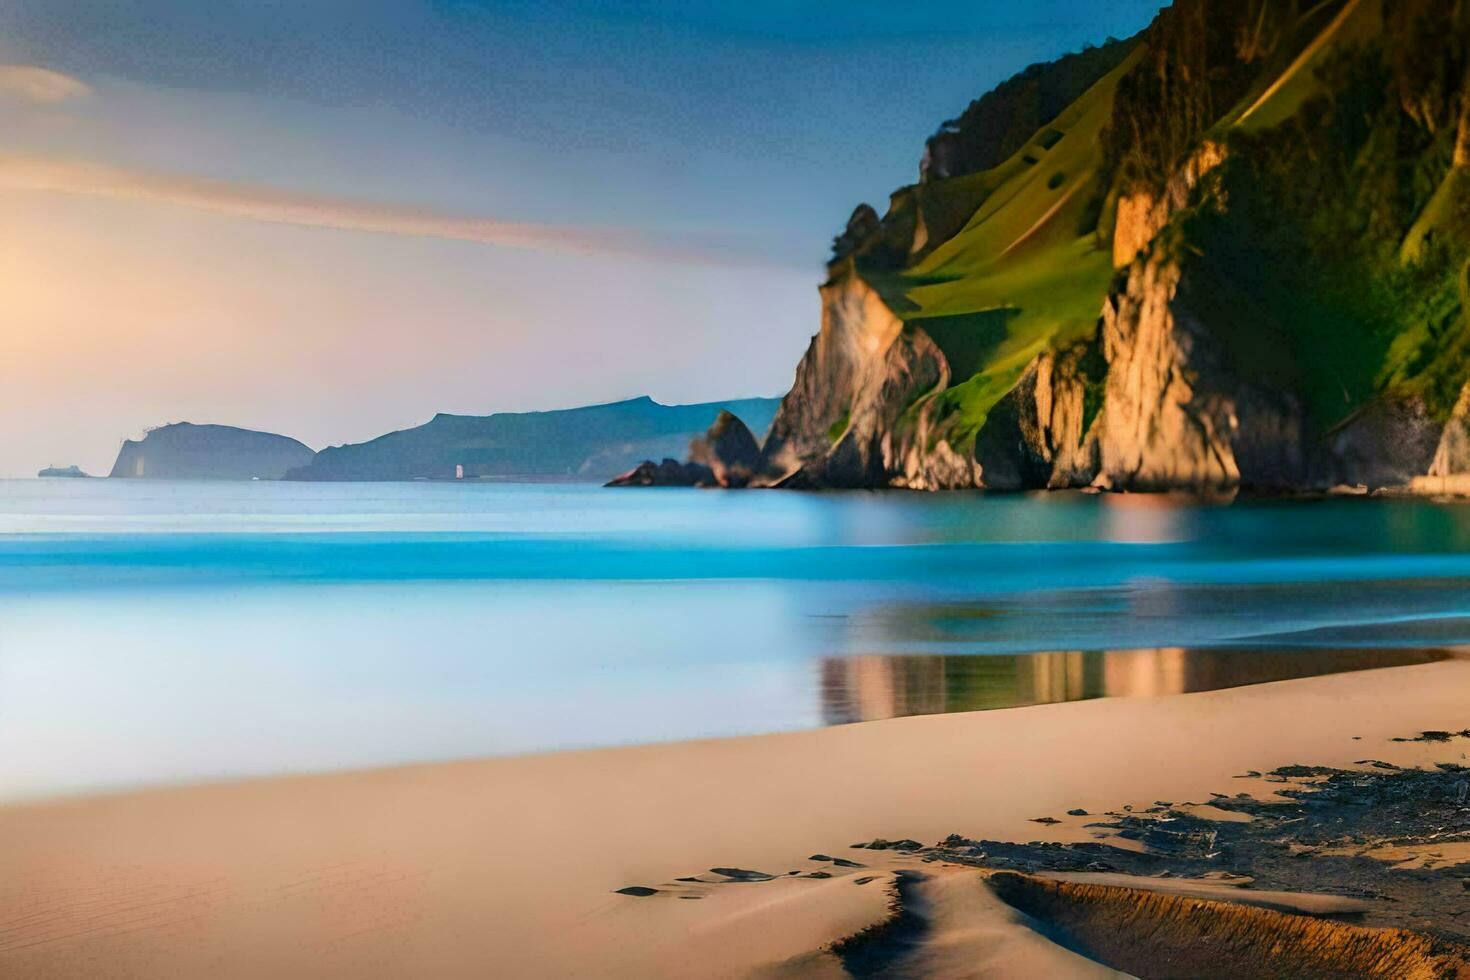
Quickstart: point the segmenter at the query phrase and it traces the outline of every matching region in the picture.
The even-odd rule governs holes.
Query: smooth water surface
[[[0,482],[0,799],[152,784],[794,729],[913,713],[1000,707],[1090,697],[1175,693],[1344,670],[1423,663],[1470,639],[1470,509],[1416,501],[1369,499],[1195,505],[1142,496],[737,492],[478,483],[320,484],[62,480]]]

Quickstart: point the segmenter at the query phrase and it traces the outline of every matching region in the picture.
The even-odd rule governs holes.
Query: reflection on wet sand
[[[1203,691],[1341,672],[1429,663],[1456,657],[1457,652],[1441,649],[1273,649],[1265,650],[1158,648],[1102,651],[1061,651],[1011,655],[971,655],[863,656],[824,658],[820,664],[822,715],[828,725],[912,715],[992,709],[1106,697],[1152,696]]]

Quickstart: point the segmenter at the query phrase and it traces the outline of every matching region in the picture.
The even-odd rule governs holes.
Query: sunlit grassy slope
[[[1342,45],[1371,40],[1381,32],[1383,0],[1324,0],[1302,15],[1291,43],[1283,44],[1276,64],[1268,63],[1257,83],[1235,109],[1222,120],[1221,128],[1237,128],[1243,131],[1259,132],[1286,121],[1300,109],[1305,102],[1323,90],[1315,70]]]
[[[904,320],[923,327],[946,354],[955,377],[953,387],[939,395],[941,416],[958,413],[953,436],[963,443],[975,435],[992,405],[1012,387],[1028,362],[1048,344],[1064,344],[1089,333],[1095,325],[1112,275],[1110,237],[1098,231],[1105,221],[1099,136],[1109,117],[1116,80],[1137,62],[1136,51],[1001,165],[989,171],[925,185],[917,206],[911,198],[895,200],[898,207],[924,207],[926,227],[934,227],[959,208],[971,213],[958,232],[904,270],[864,270],[864,274]]]
[[[1236,80],[1203,94],[1213,76],[1168,60],[1201,40],[1185,22],[1170,35],[1146,34],[1128,56],[1004,162],[990,170],[905,188],[894,195],[878,246],[858,256],[856,268],[905,322],[929,333],[953,369],[950,388],[929,397],[955,448],[966,449],[992,409],[1037,354],[1093,335],[1112,276],[1111,240],[1119,189],[1141,173],[1156,186],[1181,163],[1177,154],[1210,138],[1230,147],[1218,188],[1177,218],[1167,241],[1194,273],[1191,300],[1240,370],[1299,392],[1322,429],[1336,425],[1384,390],[1423,395],[1432,412],[1448,411],[1470,352],[1462,313],[1470,275],[1460,244],[1470,226],[1464,171],[1445,172],[1451,134],[1408,121],[1395,93],[1426,59],[1446,60],[1447,41],[1403,30],[1415,17],[1383,0],[1323,0],[1282,21],[1266,4],[1228,27],[1238,61]],[[1125,174],[1108,161],[1109,124],[1123,113],[1145,160]],[[1174,88],[1159,96],[1162,77]]]
[[[1456,278],[1464,258],[1467,185],[1463,171],[1447,168],[1452,132],[1410,122],[1404,107],[1410,92],[1421,104],[1429,98],[1419,73],[1447,63],[1456,28],[1444,8],[1426,7],[1436,27],[1417,37],[1403,26],[1425,15],[1389,6],[1402,0],[1326,0],[1304,13],[1295,31],[1295,57],[1268,62],[1253,88],[1213,130],[1232,144],[1232,157],[1221,192],[1227,206],[1184,216],[1180,230],[1199,259],[1192,306],[1222,340],[1239,369],[1296,391],[1320,429],[1331,429],[1383,392],[1419,398],[1432,415],[1447,415],[1460,390],[1467,361],[1463,292]]]

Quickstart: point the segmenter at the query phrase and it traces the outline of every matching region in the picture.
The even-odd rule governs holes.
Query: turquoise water
[[[1425,502],[1361,499],[1198,506],[1147,497],[1064,495],[1017,496],[612,490],[577,485],[188,483],[92,480],[0,482],[0,799],[164,783],[793,729],[909,713],[996,707],[1077,698],[1196,690],[1338,670],[1421,662],[1470,639],[1470,509]]]

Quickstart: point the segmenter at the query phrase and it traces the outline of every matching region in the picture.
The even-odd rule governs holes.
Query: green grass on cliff
[[[1190,292],[1185,301],[1225,347],[1240,376],[1263,378],[1297,393],[1322,432],[1340,424],[1380,394],[1419,397],[1433,416],[1447,416],[1464,381],[1470,353],[1461,276],[1470,246],[1470,174],[1450,168],[1454,126],[1425,125],[1422,118],[1435,111],[1432,91],[1405,80],[1442,57],[1446,41],[1434,33],[1405,32],[1393,19],[1405,13],[1373,0],[1343,5],[1328,31],[1329,42],[1309,47],[1313,92],[1306,94],[1292,115],[1271,130],[1244,127],[1231,136],[1231,158],[1192,208],[1176,220]],[[1438,110],[1451,119],[1457,102]]]
[[[1373,41],[1382,31],[1382,0],[1327,0],[1308,10],[1279,47],[1274,57],[1266,61],[1257,80],[1237,106],[1221,121],[1220,128],[1231,127],[1252,132],[1261,132],[1286,122],[1312,98],[1324,93],[1317,71],[1342,46]]]
[[[925,243],[918,261],[903,269],[859,268],[901,319],[925,329],[952,364],[954,383],[939,397],[939,414],[952,422],[951,438],[965,446],[972,440],[990,409],[1013,385],[1028,363],[1048,345],[1063,346],[1094,331],[1113,271],[1109,238],[1097,230],[1105,214],[1099,136],[1108,119],[1117,80],[1137,62],[1137,51],[999,166],[978,174],[926,184],[895,200],[896,206],[921,212],[926,231],[957,223],[958,229],[943,241]],[[954,222],[957,211],[969,214],[962,222]]]
[[[1470,366],[1470,261],[1470,172],[1449,170],[1454,124],[1446,119],[1464,77],[1470,28],[1447,23],[1435,0],[1335,0],[1288,5],[1261,0],[1178,0],[1122,62],[1000,164],[986,171],[903,189],[894,195],[883,229],[858,255],[856,268],[902,320],[932,336],[954,373],[949,388],[932,397],[951,443],[965,452],[991,410],[1037,354],[1093,335],[1113,277],[1111,241],[1118,194],[1145,188],[1158,193],[1168,175],[1206,138],[1226,143],[1230,160],[1199,188],[1157,247],[1170,247],[1185,270],[1184,299],[1222,345],[1238,376],[1275,383],[1298,395],[1321,431],[1339,424],[1383,392],[1417,394],[1438,416],[1447,413]]]

